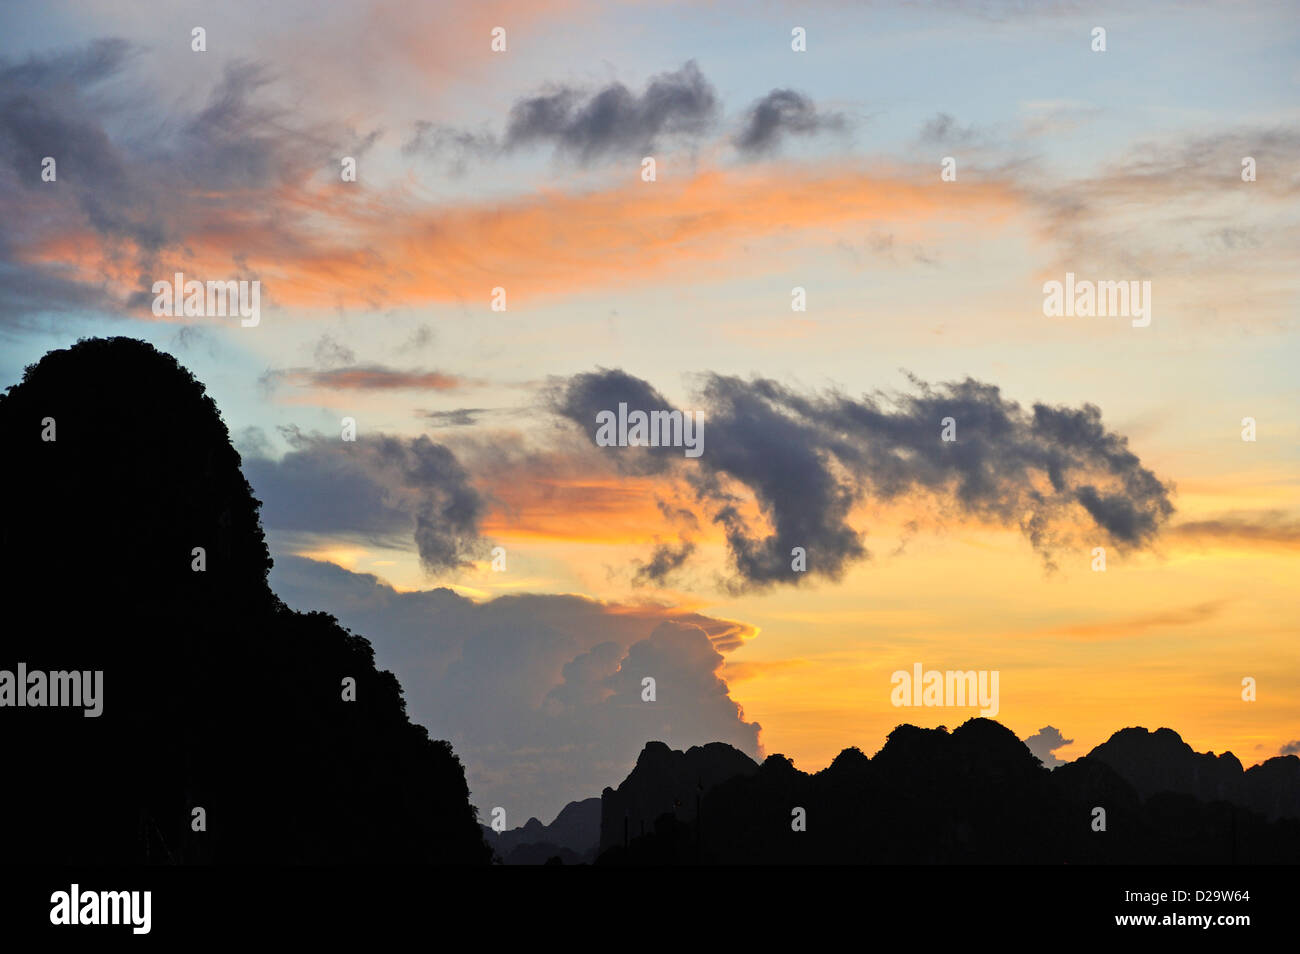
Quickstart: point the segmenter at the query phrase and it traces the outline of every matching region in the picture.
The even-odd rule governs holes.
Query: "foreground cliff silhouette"
[[[680,752],[654,741],[645,747],[631,775],[616,789],[604,789],[599,864],[1007,863],[1056,864],[1120,863],[1291,864],[1300,862],[1300,758],[1277,757],[1244,773],[1234,757],[1197,754],[1170,730],[1125,729],[1083,758],[1049,772],[1010,730],[988,719],[972,719],[953,731],[899,725],[873,759],[850,747],[821,772],[806,775],[778,754],[759,764],[721,742]],[[1095,808],[1105,809],[1106,831],[1094,830]],[[792,828],[795,808],[805,812],[806,831]]]
[[[0,670],[103,670],[103,715],[86,719],[81,709],[1,708],[0,863],[402,862],[486,863],[490,856],[480,834],[460,763],[449,747],[409,722],[397,679],[375,669],[371,645],[323,614],[290,612],[268,589],[270,561],[253,498],[216,406],[189,372],[144,342],[119,338],[89,340],[47,355],[0,399],[0,495],[7,513],[0,525],[0,585],[3,589]],[[356,680],[356,702],[342,700],[346,677]],[[206,570],[193,570],[194,547],[205,548]],[[204,809],[207,831],[194,831],[195,808]]]

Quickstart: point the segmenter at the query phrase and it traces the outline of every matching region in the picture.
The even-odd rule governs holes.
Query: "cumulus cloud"
[[[413,439],[359,435],[356,442],[285,429],[292,450],[278,460],[263,456],[245,457],[242,466],[246,477],[263,504],[263,521],[267,529],[356,535],[372,542],[409,544],[413,540],[423,566],[432,573],[466,566],[486,550],[478,529],[487,506],[452,451],[421,436]]]
[[[441,161],[452,175],[463,173],[472,161],[498,156],[522,148],[544,144],[587,163],[612,155],[643,155],[654,150],[661,139],[668,137],[694,138],[708,132],[716,123],[719,106],[716,91],[692,60],[678,70],[653,77],[640,95],[616,82],[594,91],[561,85],[514,103],[501,135],[486,129],[469,130],[426,121],[417,122],[413,134],[402,146],[403,153]],[[840,113],[820,111],[810,98],[796,90],[776,88],[750,105],[732,142],[740,153],[755,157],[775,151],[785,138],[844,130],[848,124]]]
[[[1169,487],[1143,466],[1123,436],[1106,429],[1096,406],[1073,408],[1034,404],[1029,411],[1003,397],[997,387],[970,379],[933,386],[912,378],[913,393],[855,398],[836,392],[805,394],[771,380],[704,374],[696,405],[704,411],[704,453],[697,461],[684,462],[678,448],[616,448],[613,466],[635,473],[662,473],[690,484],[697,505],[724,531],[735,571],[732,588],[762,587],[815,575],[837,580],[851,563],[869,556],[861,535],[849,522],[850,511],[863,499],[891,500],[913,492],[935,494],[960,516],[1018,526],[1051,568],[1055,550],[1079,543],[1076,524],[1092,525],[1096,537],[1121,550],[1147,546],[1173,511]],[[627,401],[629,408],[672,408],[664,397],[646,382],[619,370],[603,370],[551,384],[550,407],[577,424],[593,442],[595,413]],[[791,572],[791,550],[803,547],[809,557],[807,573]],[[940,439],[947,418],[957,430],[954,442]]]
[[[469,131],[427,122],[418,123],[412,137],[403,146],[403,152],[448,160],[453,169],[461,171],[471,159],[538,145],[549,145],[561,154],[573,156],[586,163],[616,154],[640,156],[654,150],[661,138],[677,136],[690,137],[703,133],[714,124],[718,108],[716,92],[694,61],[688,61],[678,70],[654,75],[639,95],[617,81],[595,91],[560,85],[513,104],[502,136],[486,131]]]
[[[785,136],[794,134],[810,135],[825,131],[845,129],[845,120],[840,114],[820,112],[810,99],[797,91],[786,89],[774,89],[751,106],[747,112],[744,126],[734,139],[737,150],[749,155],[760,155],[773,151]]]
[[[688,61],[679,70],[654,76],[639,96],[617,82],[589,95],[567,87],[519,102],[511,110],[504,142],[507,149],[539,142],[550,143],[587,161],[610,152],[639,153],[652,150],[659,136],[702,133],[713,121],[717,110],[717,95],[694,61]]]
[[[399,593],[374,577],[298,557],[277,557],[271,586],[291,607],[324,609],[373,642],[379,666],[392,670],[402,683],[410,715],[438,737],[448,737],[466,764],[474,801],[485,814],[499,804],[517,824],[530,816],[551,817],[570,800],[596,794],[626,777],[645,742],[657,738],[678,749],[715,740],[727,742],[760,758],[759,725],[748,721],[720,676],[724,656],[755,631],[744,624],[652,605],[616,605],[567,594],[508,596],[478,604],[447,589]],[[655,679],[656,703],[642,702],[642,679]]]
[[[1025,744],[1036,757],[1048,768],[1053,768],[1067,763],[1053,755],[1056,750],[1073,743],[1073,739],[1065,739],[1058,729],[1050,725],[1042,728],[1037,732],[1024,740]]]

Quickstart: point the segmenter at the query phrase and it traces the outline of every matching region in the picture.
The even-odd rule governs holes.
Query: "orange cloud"
[[[1063,636],[1086,639],[1120,639],[1155,628],[1194,625],[1213,619],[1220,615],[1226,601],[1220,600],[1199,604],[1181,609],[1169,610],[1110,620],[1105,622],[1067,625],[1044,630],[1038,635],[1053,636]]]
[[[758,661],[738,661],[728,660],[722,670],[722,676],[729,684],[756,679],[774,673],[802,667],[809,664],[809,660],[798,658]]]
[[[1176,540],[1193,548],[1225,547],[1247,549],[1267,548],[1289,550],[1300,548],[1300,522],[1280,510],[1249,513],[1232,513],[1209,519],[1185,522],[1170,528],[1169,533]]]
[[[407,188],[371,193],[340,182],[285,185],[270,194],[227,196],[194,218],[181,248],[168,248],[152,256],[150,270],[169,280],[174,270],[198,279],[260,277],[264,301],[278,306],[375,308],[393,304],[465,301],[487,304],[493,287],[505,287],[508,304],[590,288],[707,272],[759,239],[772,239],[774,253],[797,233],[871,224],[964,221],[981,230],[1019,207],[1013,192],[1000,183],[970,184],[959,190],[841,167],[771,166],[758,169],[706,171],[678,181],[666,167],[659,182],[642,183],[630,167],[627,184],[583,194],[541,192],[498,202],[435,206],[420,202]],[[140,256],[120,246],[105,248],[88,229],[74,234],[48,235],[29,245],[29,262],[66,265],[86,283],[108,279],[123,303],[131,292],[141,293]]]
[[[338,390],[388,390],[411,389],[446,391],[455,390],[471,383],[457,376],[434,371],[403,371],[375,365],[364,365],[324,370],[302,369],[288,369],[272,373],[272,377],[300,387],[311,387]]]

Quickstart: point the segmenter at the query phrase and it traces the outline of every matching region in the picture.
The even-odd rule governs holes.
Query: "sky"
[[[679,748],[716,740],[816,771],[851,744],[872,755],[897,723],[955,728],[978,707],[894,705],[892,674],[903,669],[999,672],[998,718],[1050,764],[1079,757],[1124,726],[1174,727],[1196,751],[1233,751],[1247,766],[1300,746],[1297,307],[1300,302],[1300,22],[1296,3],[806,3],[489,0],[482,2],[18,2],[0,8],[0,385],[45,353],[90,335],[131,335],[172,353],[209,388],[240,451],[276,562],[271,585],[294,608],[326,610],[369,640],[403,684],[411,717],[457,748],[482,815],[504,806],[511,827],[619,783],[652,737]],[[600,446],[597,420],[620,405],[703,415],[702,448]],[[155,281],[258,281],[259,319],[154,313]],[[1138,282],[1147,315],[1048,315],[1048,282]]]

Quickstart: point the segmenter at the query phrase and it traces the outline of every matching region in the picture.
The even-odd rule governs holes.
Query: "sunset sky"
[[[619,783],[651,737],[682,747],[718,739],[816,771],[851,744],[872,755],[898,722],[954,728],[975,708],[894,708],[889,676],[902,668],[1000,671],[1000,720],[1024,740],[1050,724],[1068,740],[1054,755],[1073,760],[1124,726],[1173,727],[1196,751],[1233,751],[1246,766],[1300,746],[1300,386],[1300,21],[1298,4],[802,3],[516,0],[473,2],[42,2],[8,2],[0,13],[0,387],[47,351],[96,334],[140,337],[173,354],[209,388],[241,452],[276,562],[271,586],[296,609],[325,609],[374,642],[378,661],[401,679],[412,717],[455,745],[481,812],[505,805],[511,827]],[[593,412],[639,396],[704,414],[703,456],[595,446]],[[261,320],[154,317],[153,282],[186,278],[261,281]],[[1151,321],[1043,315],[1045,281],[1150,281]],[[788,571],[791,546],[807,548],[808,571]],[[642,677],[657,679],[658,701],[640,701]],[[341,418],[356,419],[357,442],[341,440]],[[1242,678],[1257,680],[1257,701],[1242,701]],[[56,158],[57,180],[42,181],[42,158]],[[1055,486],[1045,460],[1073,468]],[[939,440],[950,413],[957,442]]]

